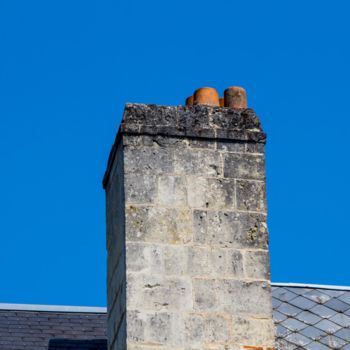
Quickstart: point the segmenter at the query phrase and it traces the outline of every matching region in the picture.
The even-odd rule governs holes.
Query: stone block
[[[190,277],[178,276],[167,277],[160,275],[143,274],[131,272],[127,274],[127,306],[129,310],[153,310],[157,311],[164,310],[172,310],[176,311],[183,310],[189,310],[193,307],[192,296],[192,289]]]
[[[158,189],[158,202],[160,205],[171,206],[187,206],[187,193],[186,180],[184,177],[174,176],[163,176],[159,178]]]
[[[192,234],[191,230],[192,226],[192,215],[190,210],[185,208],[170,208],[144,207],[130,206],[126,208],[126,241],[140,241],[158,243],[185,244],[192,241]]]
[[[241,278],[244,276],[243,259],[241,251],[234,250],[230,249],[222,249],[225,253],[225,264],[226,262],[225,271],[227,276],[235,277],[237,278]]]
[[[217,311],[220,304],[217,293],[219,288],[217,281],[214,279],[205,279],[193,278],[192,283],[194,299],[194,310],[199,311],[206,312]]]
[[[200,346],[205,339],[204,336],[205,328],[205,324],[203,316],[200,314],[192,313],[185,315],[184,330],[184,341],[185,345],[190,346]]]
[[[220,287],[218,290],[219,310],[231,314],[238,314],[253,315],[266,318],[271,317],[272,312],[271,297],[271,292],[269,284],[270,283],[257,281],[251,282],[225,279],[220,281]]]
[[[189,144],[189,140],[183,137],[173,137],[158,135],[153,135],[152,138],[152,142],[154,146],[172,148],[187,148]]]
[[[267,250],[258,250],[254,251],[244,251],[244,268],[245,274],[247,278],[255,279],[259,279],[270,280],[270,274],[269,255]]]
[[[147,319],[144,314],[143,314],[136,310],[131,310],[133,311],[127,311],[127,336],[128,342],[134,342],[132,341],[139,342],[144,342],[145,340],[145,330]]]
[[[246,129],[254,131],[259,131],[261,128],[260,122],[258,118],[253,110],[248,108],[246,109],[230,109],[232,108],[224,109],[215,109],[215,108],[210,111],[210,123],[213,127],[225,130],[235,130],[240,131]]]
[[[248,248],[254,248],[267,249],[267,234],[266,217],[261,214],[243,213],[216,211],[209,211],[193,210],[193,237],[194,243],[208,245],[239,249]]]
[[[265,187],[265,183],[261,181],[236,180],[236,192],[237,208],[238,210],[253,211],[266,212],[266,200]]]
[[[148,344],[128,342],[127,349],[130,350],[170,350],[173,348],[169,348],[165,346],[162,346],[158,344]]]
[[[163,349],[162,345],[171,348],[180,347],[183,343],[184,326],[182,317],[178,313],[162,311],[156,312],[133,311],[129,313],[131,317],[131,324],[128,323],[128,332],[133,338],[128,341],[128,349],[130,344],[133,349],[137,342],[140,338],[142,349],[144,345],[146,349],[153,349],[153,345]]]
[[[139,272],[153,274],[162,274],[166,276],[177,275],[183,275],[187,274],[188,264],[187,262],[188,258],[188,246],[174,245],[162,245],[137,242],[128,242],[126,245],[126,261],[127,271],[132,272]]]
[[[177,109],[169,106],[163,106],[152,104],[144,105],[146,104],[127,104],[124,111],[123,119],[123,123],[130,125],[143,125],[156,126],[169,125],[176,124],[177,120]]]
[[[172,337],[173,336],[171,324],[171,314],[166,312],[160,312],[148,317],[147,328],[147,332],[146,336],[147,341],[162,344],[167,344]]]
[[[260,319],[248,317],[240,316],[234,316],[232,320],[232,342],[240,344],[250,344],[258,346],[274,346],[274,325],[272,319]]]
[[[168,245],[162,247],[163,259],[163,265],[164,263],[163,271],[166,276],[177,275],[189,275],[190,267],[188,263],[188,251],[190,248],[186,246],[176,245]]]
[[[129,174],[125,178],[125,204],[131,204],[135,203],[139,204],[150,203],[156,201],[157,195],[157,184],[158,180],[157,176],[151,175]]]
[[[228,153],[224,155],[224,177],[227,178],[250,179],[265,180],[265,164],[263,155],[247,154],[240,154]]]
[[[222,163],[221,156],[218,152],[207,150],[193,149],[190,148],[186,149],[180,149],[175,151],[174,158],[174,170],[176,174],[184,175],[198,175],[209,176],[214,177],[222,175]]]
[[[199,134],[206,129],[210,130],[209,127],[209,111],[208,107],[205,107],[201,105],[195,105],[191,106],[178,106],[178,125],[180,129],[184,130],[186,134]],[[214,136],[214,130],[212,130]]]
[[[189,147],[193,148],[208,149],[212,149],[210,150],[216,149],[216,141],[212,140],[202,139],[193,139],[189,138],[188,141],[188,143]]]
[[[190,275],[196,277],[213,277],[220,278],[224,276],[239,277],[243,277],[243,264],[241,252],[235,250],[205,247],[192,247],[188,249],[189,256],[188,261],[188,270]]]
[[[265,145],[264,143],[260,143],[250,142],[252,143],[247,143],[246,148],[246,152],[251,153],[255,153],[264,154],[265,150]]]
[[[241,350],[243,349],[240,345],[232,344],[205,344],[202,349],[205,350]]]
[[[200,177],[188,177],[187,181],[188,183],[188,200],[189,206],[193,208],[222,209],[226,209],[231,210],[235,208],[235,193],[234,180],[228,179],[202,178]]]
[[[229,317],[216,314],[210,314],[205,319],[205,342],[214,343],[224,343],[228,341],[230,336],[230,321]]]
[[[124,172],[130,174],[128,173],[142,174],[144,175],[149,174],[153,175],[164,174],[168,174],[173,172],[173,154],[172,150],[168,148],[154,147],[147,147],[137,148],[127,146],[129,147],[124,147]]]
[[[241,142],[223,141],[217,141],[217,149],[220,151],[238,153],[245,153],[246,149],[246,144],[245,142]]]

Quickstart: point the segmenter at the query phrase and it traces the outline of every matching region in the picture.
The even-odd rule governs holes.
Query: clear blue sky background
[[[267,161],[269,220],[271,251],[272,281],[350,285],[349,260],[350,251],[349,204],[350,197],[349,178],[350,86],[349,1],[222,1],[87,0],[31,1],[0,1],[0,234],[0,302],[87,305],[105,305],[105,233],[104,194],[101,183],[108,155],[126,102],[139,102],[178,105],[197,87],[214,86],[221,92],[230,85],[241,85],[247,89],[250,106],[260,115],[268,136]]]

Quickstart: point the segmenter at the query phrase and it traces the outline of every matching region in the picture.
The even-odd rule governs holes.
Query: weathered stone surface
[[[264,154],[265,143],[247,143],[246,146],[246,151],[252,153]]]
[[[188,256],[190,247],[179,245],[166,245],[152,244],[140,242],[128,242],[126,245],[126,266],[128,271],[133,272],[139,272],[153,274],[158,274],[168,276],[175,275],[179,276],[188,274]]]
[[[247,154],[239,154],[229,153],[224,156],[224,177],[229,178],[251,179],[264,180],[265,178],[265,164],[263,156],[259,155]]]
[[[192,232],[191,228],[192,224],[192,215],[190,210],[185,208],[176,208],[146,207],[130,206],[126,208],[126,240],[131,241],[140,241],[158,243],[183,244],[188,243],[192,241]]]
[[[259,315],[268,318],[272,314],[271,297],[271,292],[269,284],[266,282],[258,282],[260,281],[249,282],[225,279],[225,280],[220,281],[220,288],[216,289],[218,290],[219,310],[232,314],[244,314]]]
[[[185,318],[185,324],[184,331],[185,329],[184,338],[185,344],[190,344],[193,346],[200,346],[204,340],[205,325],[203,317],[201,314],[189,313],[191,314],[186,315]]]
[[[108,330],[109,350],[126,348],[134,350],[205,350],[237,350],[246,345],[266,347],[273,343],[273,336],[269,279],[269,263],[267,243],[264,149],[265,136],[255,113],[248,109],[237,110],[204,106],[176,107],[149,105],[127,105],[122,125],[111,154],[104,182],[107,193],[108,300],[109,320]]]
[[[266,217],[261,214],[255,214],[217,211],[207,211],[195,210],[193,213],[193,223],[194,227],[193,232],[193,239],[196,244],[202,244],[240,249],[249,248],[267,249],[267,234]]]
[[[215,140],[197,139],[193,139],[189,138],[188,141],[188,143],[189,147],[193,148],[208,149],[216,149],[216,142]]]
[[[157,197],[157,183],[158,179],[156,176],[152,175],[128,174],[125,179],[125,200],[127,204],[137,203],[138,204],[151,203],[155,201]]]
[[[178,206],[182,207],[187,205],[187,183],[186,178],[177,176],[164,176],[159,178],[158,203],[162,205],[169,206]]]
[[[244,251],[244,268],[245,274],[248,278],[255,279],[261,279],[270,280],[270,275],[269,256],[268,251],[262,250],[255,250],[251,251]]]
[[[190,275],[197,277],[215,277],[220,278],[224,276],[237,277],[243,277],[243,266],[242,255],[240,251],[228,249],[216,249],[204,247],[194,247],[188,249],[189,254],[188,263],[188,270]]]
[[[154,105],[150,104],[147,105],[143,104],[127,104],[124,112],[123,119],[123,123],[130,125],[144,125],[157,126],[172,125],[176,123],[177,117],[177,112],[176,108],[171,107],[167,106]]]
[[[174,153],[174,171],[176,174],[187,175],[194,175],[215,176],[219,176],[223,173],[221,156],[219,153],[212,151],[193,149],[187,148],[189,149],[181,149]]]
[[[237,209],[242,210],[249,211],[253,211],[266,212],[266,200],[265,187],[265,183],[261,181],[256,181],[236,180],[236,191]]]
[[[145,340],[145,335],[146,317],[145,317],[137,310],[127,311],[128,328],[127,326],[127,336],[129,341],[142,342],[146,341]]]
[[[235,208],[235,185],[234,180],[229,179],[215,178],[189,177],[187,178],[188,188],[188,202],[189,206],[193,208],[214,209],[224,209],[231,210]]]
[[[274,340],[271,334],[274,334],[274,327],[273,323],[271,319],[258,319],[250,317],[234,316],[232,322],[232,342],[240,344],[247,344],[258,345],[263,344],[266,346],[274,346]]]
[[[205,342],[224,343],[229,341],[230,335],[230,318],[227,316],[225,317],[221,315],[213,314],[206,317],[205,322]]]
[[[254,111],[251,109],[242,109],[220,108],[214,108],[210,116],[210,121],[213,126],[221,129],[240,130],[254,130],[258,131],[261,130],[260,122]]]
[[[173,172],[173,154],[172,150],[165,148],[154,148],[148,147],[140,148],[128,147],[124,147],[124,173],[144,174],[154,174],[152,175],[171,173]]]
[[[188,277],[180,276],[167,277],[163,275],[137,274],[129,272],[127,276],[127,303],[129,310],[171,310],[175,311],[184,310],[191,310],[193,302],[192,299],[192,288],[191,279]]]
[[[162,349],[162,344],[167,344],[170,348],[176,348],[183,345],[184,333],[184,327],[183,320],[180,314],[175,312],[162,311],[158,312],[146,311],[133,311],[128,313],[130,316],[131,322],[128,326],[128,336],[132,337],[128,343],[128,346],[130,343],[132,349],[153,349],[154,347]],[[142,343],[137,344],[138,340]]]
[[[240,142],[222,141],[217,141],[217,149],[221,151],[237,153],[245,153],[246,149],[246,143],[244,142]]]

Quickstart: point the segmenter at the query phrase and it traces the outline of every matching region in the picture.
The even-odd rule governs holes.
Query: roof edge
[[[108,308],[104,307],[97,307],[75,306],[51,305],[29,304],[14,304],[0,303],[0,311],[5,310],[29,311],[46,312],[56,312],[79,313],[106,313]]]
[[[313,284],[295,283],[285,283],[275,282],[271,282],[271,286],[274,287],[284,287],[303,288],[323,289],[334,290],[339,290],[350,291],[350,286],[346,286],[326,285]]]
[[[107,307],[99,307],[77,306],[52,305],[30,304],[20,304],[0,303],[0,311],[6,310],[21,311],[53,312],[81,313],[107,313]],[[324,289],[333,290],[337,290],[350,291],[350,286],[323,285],[315,284],[297,283],[275,282],[271,282],[271,287],[280,287],[303,288]]]

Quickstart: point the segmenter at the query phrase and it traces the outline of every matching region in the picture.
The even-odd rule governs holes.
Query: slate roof
[[[277,345],[278,349],[289,350],[299,349],[316,350],[337,349],[350,350],[350,288],[339,287],[303,285],[298,286],[292,284],[288,285],[284,284],[281,285],[275,284],[272,288],[274,316],[276,326],[277,338]]]
[[[0,349],[5,350],[107,350],[106,329],[106,321],[107,317],[105,312],[95,312],[96,308],[71,308],[69,307],[57,308],[37,306],[38,307],[28,307],[28,305],[19,305],[11,307],[8,305],[0,305]],[[35,311],[30,309],[44,310],[46,311]],[[17,310],[21,307],[28,310]],[[51,309],[57,311],[47,311]]]
[[[285,284],[273,284],[272,290],[274,315],[276,330],[277,350],[314,350],[337,349],[350,350],[350,288],[325,286]],[[6,304],[0,304],[0,350],[107,350],[106,331],[107,316],[104,308],[62,307],[45,306],[43,307],[23,305],[17,306],[3,306]]]

